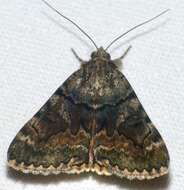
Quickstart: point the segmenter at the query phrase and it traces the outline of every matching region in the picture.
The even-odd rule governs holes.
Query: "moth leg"
[[[85,61],[78,56],[76,52],[72,47],[71,50],[74,55],[81,64],[84,64],[88,61]]]
[[[113,62],[114,64],[118,65],[122,65],[122,59],[124,59],[124,58],[128,53],[132,47],[131,45],[130,45],[123,54],[123,55],[118,58],[114,59]]]

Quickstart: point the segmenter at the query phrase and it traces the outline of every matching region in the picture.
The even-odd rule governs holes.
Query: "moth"
[[[168,151],[164,142],[161,136],[149,118],[131,86],[126,78],[118,69],[116,63],[124,58],[130,48],[118,59],[112,60],[110,54],[106,51],[114,42],[132,30],[154,19],[168,11],[165,11],[151,19],[132,28],[112,41],[106,49],[102,47],[99,48],[89,35],[70,19],[59,12],[46,2],[43,2],[63,17],[71,22],[79,29],[90,39],[97,50],[93,52],[89,61],[84,61],[78,57],[74,50],[72,51],[81,63],[81,68],[72,74],[55,92],[43,106],[23,127],[18,133],[10,145],[8,152],[8,166],[16,170],[25,173],[40,174],[44,175],[64,173],[70,174],[86,172],[94,172],[100,175],[115,175],[121,178],[144,180],[145,179],[151,179],[162,176],[168,173],[169,159]]]

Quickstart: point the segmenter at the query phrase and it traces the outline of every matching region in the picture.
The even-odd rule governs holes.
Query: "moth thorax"
[[[91,57],[92,60],[96,62],[101,63],[108,62],[111,58],[110,59],[110,54],[106,52],[103,48],[104,47],[99,47],[101,48],[97,49],[97,51],[92,52]]]

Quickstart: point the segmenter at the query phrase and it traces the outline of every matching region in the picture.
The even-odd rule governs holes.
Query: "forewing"
[[[112,175],[112,174],[116,175],[120,177],[125,177],[129,179],[150,179],[164,175],[168,172],[169,158],[168,152],[164,142],[158,131],[150,120],[138,99],[135,93],[125,77],[123,75],[122,79],[124,82],[126,87],[124,90],[128,92],[126,97],[123,97],[115,106],[107,105],[105,106],[97,112],[98,119],[97,123],[98,129],[96,132],[94,150],[94,155],[95,159],[94,170],[99,174]]]
[[[62,87],[60,87],[52,96],[40,110],[35,114],[31,120],[27,122],[23,128],[21,129],[12,142],[9,148],[8,153],[8,162],[9,166],[17,170],[27,173],[40,174],[47,175],[52,173],[57,174],[61,172],[68,173],[78,173],[89,170],[88,169],[87,165],[89,160],[88,156],[89,138],[89,134],[84,129],[80,127],[80,123],[81,119],[85,123],[88,118],[88,113],[85,108],[81,105],[76,105],[69,99],[64,95],[62,91]],[[83,118],[84,114],[86,116]],[[67,81],[64,83],[67,84]]]

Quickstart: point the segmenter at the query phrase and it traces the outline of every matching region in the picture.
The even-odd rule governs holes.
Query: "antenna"
[[[78,28],[84,35],[88,37],[88,38],[93,44],[96,48],[97,50],[98,48],[98,47],[92,38],[78,25],[73,21],[67,17],[65,16],[53,7],[47,2],[44,0],[42,0],[45,4],[58,14],[62,17],[70,22]]]
[[[118,40],[130,32],[139,27],[150,22],[155,19],[159,17],[169,11],[171,9],[168,9],[164,11],[150,19],[146,21],[135,26],[127,31],[116,38],[104,49],[106,50],[113,44]]]

